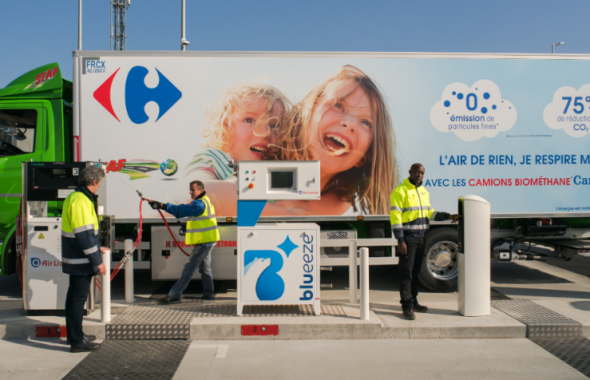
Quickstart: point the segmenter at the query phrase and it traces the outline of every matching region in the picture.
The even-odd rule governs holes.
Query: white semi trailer
[[[509,261],[518,259],[569,258],[588,249],[590,234],[590,136],[590,56],[392,53],[202,52],[140,52],[76,51],[73,55],[73,130],[74,160],[107,162],[106,214],[115,216],[117,241],[137,233],[139,218],[137,189],[147,197],[164,202],[186,203],[190,181],[202,180],[215,207],[222,239],[213,252],[213,269],[217,279],[236,279],[236,173],[226,165],[229,160],[320,160],[321,201],[292,200],[269,203],[263,211],[260,222],[317,222],[322,235],[321,264],[325,266],[348,265],[348,244],[333,243],[342,238],[391,238],[389,194],[406,176],[411,164],[418,162],[426,167],[424,185],[436,210],[457,213],[457,197],[468,194],[479,195],[491,203],[492,258]],[[455,225],[436,224],[427,235],[424,264],[420,276],[424,285],[433,290],[446,291],[457,289],[457,257],[459,237]],[[185,260],[155,210],[143,208],[144,242],[137,260],[151,263],[152,279],[177,279]],[[395,265],[398,261],[393,246],[371,247],[371,265]],[[183,222],[167,215],[180,243]]]

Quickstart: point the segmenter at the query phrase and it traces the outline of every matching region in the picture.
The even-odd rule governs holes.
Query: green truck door
[[[47,149],[45,137],[43,120],[47,118],[47,111],[40,102],[31,103],[27,102],[2,102],[0,106],[0,176],[2,180],[0,184],[0,226],[8,226],[12,225],[20,203],[22,162],[27,161],[43,161],[43,152]]]

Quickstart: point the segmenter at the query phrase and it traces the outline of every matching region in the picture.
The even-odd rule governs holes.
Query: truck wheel
[[[419,280],[428,289],[435,292],[453,292],[457,290],[458,264],[457,258],[458,252],[458,233],[456,229],[450,228],[441,228],[433,230],[427,234],[424,249],[424,257],[423,264],[419,273]]]

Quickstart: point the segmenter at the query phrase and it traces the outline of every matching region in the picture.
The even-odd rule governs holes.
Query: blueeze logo
[[[264,301],[271,301],[279,299],[283,294],[285,290],[285,283],[282,277],[277,273],[283,268],[284,262],[283,256],[280,252],[272,250],[247,250],[244,254],[244,277],[252,269],[254,277],[256,272],[260,271],[258,278],[253,278],[256,282],[256,294],[259,300]],[[291,241],[288,235],[284,242],[276,247],[283,251],[288,259],[292,251],[299,247]]]
[[[156,122],[182,97],[181,91],[175,86],[156,68],[159,80],[158,86],[154,88],[148,88],[145,84],[145,78],[149,72],[148,69],[142,66],[135,66],[128,73],[125,84],[125,104],[128,116],[131,121],[136,124],[142,124],[148,121],[149,117],[144,111],[146,104],[152,101],[158,105],[159,109],[159,113]],[[120,69],[117,69],[94,93],[94,98],[116,119],[120,122],[120,120],[113,109],[111,97],[111,90],[113,81]]]
[[[41,264],[41,260],[37,258],[32,258],[31,260],[31,264],[34,268],[38,268]]]

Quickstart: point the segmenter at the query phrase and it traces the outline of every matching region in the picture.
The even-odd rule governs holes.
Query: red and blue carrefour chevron
[[[149,72],[148,69],[142,66],[135,66],[128,72],[125,84],[125,104],[128,116],[131,121],[136,124],[142,124],[148,121],[149,117],[145,112],[145,105],[153,100],[159,107],[159,113],[157,121],[182,97],[181,91],[175,86],[156,68],[159,79],[159,84],[154,88],[150,88],[145,85],[145,78]],[[120,122],[120,120],[113,109],[111,97],[111,90],[114,79],[120,69],[119,67],[94,93],[94,98],[116,119]]]

